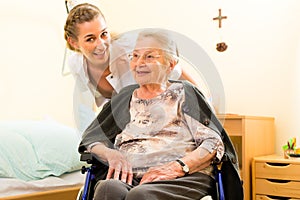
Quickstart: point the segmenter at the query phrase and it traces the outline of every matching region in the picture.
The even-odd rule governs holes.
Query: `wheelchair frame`
[[[88,163],[86,164],[91,164],[91,166],[87,167],[83,166],[80,173],[85,174],[86,172],[86,176],[85,183],[81,191],[80,190],[79,198],[76,199],[79,200],[92,200],[94,193],[94,187],[96,183],[94,171],[95,169],[94,163],[96,158],[93,157],[91,153],[86,152],[82,154],[81,153],[80,161],[84,161]],[[222,179],[222,172],[221,170],[222,166],[222,162],[218,164],[212,164],[214,165],[217,194],[217,200],[225,200],[225,196],[224,191]]]
[[[95,158],[92,155],[92,154],[86,152],[86,153],[81,154],[80,161],[84,161],[88,163],[86,164],[91,164],[91,166],[87,167],[83,166],[81,170],[81,173],[84,174],[86,173],[85,183],[82,190],[80,192],[79,198],[76,199],[79,200],[92,200],[94,193],[94,187],[96,183],[94,171],[95,169],[95,167],[93,166]]]

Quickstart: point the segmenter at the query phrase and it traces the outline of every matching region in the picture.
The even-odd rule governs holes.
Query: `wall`
[[[162,1],[154,0],[145,5],[136,0],[122,1],[100,1],[100,6],[107,17],[108,22],[113,29],[121,32],[137,28],[150,27],[158,27],[170,29],[186,35],[203,47],[214,62],[222,78],[226,97],[226,112],[250,115],[273,116],[276,122],[276,151],[281,154],[281,147],[288,138],[300,135],[297,124],[300,118],[299,113],[299,103],[296,99],[300,97],[299,86],[299,48],[300,29],[298,25],[300,2],[295,0],[281,1],[266,0],[262,1],[255,0],[249,1],[196,1],[192,0],[180,1]],[[213,22],[212,18],[216,16],[220,6],[223,10],[223,15],[227,15],[228,19],[223,21],[223,29],[217,29],[217,22]],[[220,53],[215,50],[215,44],[223,40],[229,45],[227,52]]]
[[[0,76],[0,88],[1,94],[0,115],[0,119],[43,119],[49,117],[66,124],[73,125],[72,114],[72,90],[73,80],[71,76],[67,77],[63,77],[61,73],[64,51],[63,26],[66,16],[66,12],[63,1],[52,1],[46,2],[35,0],[24,1],[20,0],[14,1],[1,1],[0,10],[0,19],[1,33],[0,42],[1,46],[0,53],[1,57],[0,62],[1,71]]]
[[[201,45],[211,58],[219,72],[222,79],[226,97],[226,112],[247,115],[275,116],[276,128],[276,151],[281,154],[281,147],[289,138],[300,134],[296,123],[300,121],[299,110],[300,91],[299,87],[300,63],[300,29],[298,25],[300,1],[294,0],[276,1],[266,0],[262,1],[258,0],[245,1],[229,0],[225,1],[217,0],[205,0],[200,1],[190,0],[181,1],[177,0],[153,0],[145,3],[138,0],[101,0],[96,2],[104,13],[112,30],[120,32],[147,27],[157,27],[169,29],[185,35]],[[57,1],[46,2],[35,0],[22,0],[1,2],[0,13],[1,36],[0,41],[2,45],[0,67],[1,110],[0,119],[13,118],[40,117],[46,114],[66,123],[72,123],[71,106],[73,80],[70,76],[64,77],[60,74],[64,51],[63,26],[66,15],[63,1]],[[223,21],[223,29],[217,29],[217,23],[211,19],[216,16],[221,6],[224,14],[229,18]],[[220,53],[215,50],[216,43],[224,40],[229,46],[227,51]]]

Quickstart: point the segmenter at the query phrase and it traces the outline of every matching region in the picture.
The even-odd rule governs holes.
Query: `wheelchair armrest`
[[[88,163],[88,164],[92,164],[95,159],[91,153],[89,152],[83,152],[82,154],[81,152],[80,161],[84,161]]]

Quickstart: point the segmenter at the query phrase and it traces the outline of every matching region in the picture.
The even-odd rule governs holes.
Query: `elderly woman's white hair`
[[[140,32],[139,32],[137,40],[141,40],[144,38],[150,37],[154,39],[161,44],[161,48],[164,52],[165,51],[167,59],[172,60],[176,60],[174,61],[178,62],[179,55],[176,43],[173,39],[172,35],[167,31],[162,29],[156,29],[152,28],[154,29],[146,29]]]

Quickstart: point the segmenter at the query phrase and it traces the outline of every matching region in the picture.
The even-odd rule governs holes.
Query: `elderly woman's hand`
[[[155,167],[151,167],[143,176],[140,182],[140,184],[156,181],[163,180],[170,180],[175,179],[178,177],[184,176],[185,175],[181,167],[178,163],[174,161],[174,162],[167,163],[163,165]]]
[[[122,181],[129,184],[132,184],[133,173],[132,172],[132,167],[130,163],[126,160],[125,156],[118,151],[113,149],[107,149],[106,156],[107,161],[109,165],[108,173],[106,179],[111,179],[111,178]]]
[[[91,151],[97,158],[102,160],[103,161],[108,162],[109,167],[108,172],[106,179],[111,179],[111,178],[125,182],[125,183],[132,184],[133,175],[132,171],[132,167],[130,163],[127,161],[125,156],[118,151],[107,147],[101,143],[99,143],[92,148]]]
[[[145,173],[140,182],[140,184],[148,182],[158,181],[161,180],[170,180],[178,178],[176,177],[181,177],[185,175],[180,164],[178,162],[174,161],[175,162],[170,162],[160,166],[148,168],[150,169]],[[190,171],[190,173],[193,173],[203,169],[209,166],[210,165],[212,160],[215,156],[216,155],[216,151],[210,153],[205,149],[201,147],[199,147],[193,151],[189,153],[183,158],[181,159],[184,159],[185,164],[188,164]]]

